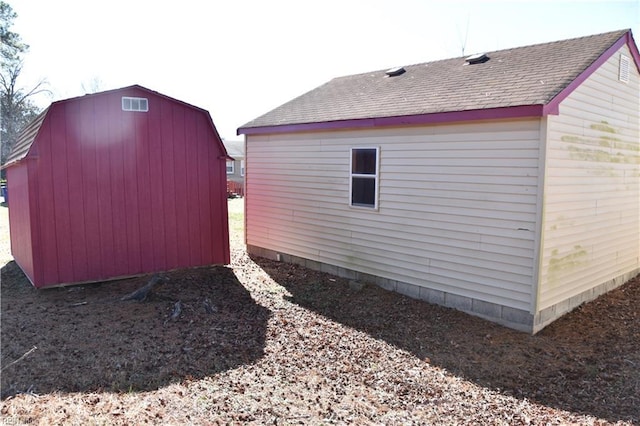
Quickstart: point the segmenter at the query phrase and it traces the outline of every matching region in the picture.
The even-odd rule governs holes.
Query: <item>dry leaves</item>
[[[31,424],[501,424],[507,425],[572,424],[632,424],[640,421],[640,280],[636,280],[579,309],[532,337],[447,309],[419,302],[369,285],[353,286],[348,281],[293,265],[249,258],[244,251],[241,234],[232,234],[233,265],[171,272],[168,283],[154,291],[144,303],[119,300],[149,280],[145,277],[108,283],[35,292],[13,262],[2,268],[2,368],[2,419]],[[167,322],[179,300],[181,312]],[[232,215],[231,229],[239,228]],[[243,200],[231,200],[233,209]]]

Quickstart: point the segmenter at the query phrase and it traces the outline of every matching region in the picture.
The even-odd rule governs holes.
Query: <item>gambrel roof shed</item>
[[[96,281],[189,267],[229,263],[225,162],[228,156],[209,113],[205,110],[135,84],[122,88],[54,102],[24,129],[4,165],[10,194],[9,211],[12,255],[34,286],[41,287]]]
[[[246,239],[249,252],[299,263],[347,277],[372,281],[392,290],[474,314],[522,330],[536,332],[576,306],[611,289],[640,272],[640,54],[629,29],[607,33],[336,78],[241,126],[237,133],[246,135]]]

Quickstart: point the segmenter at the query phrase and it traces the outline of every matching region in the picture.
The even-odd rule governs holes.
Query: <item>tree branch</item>
[[[13,365],[17,363],[26,357],[37,349],[36,345],[35,347],[34,345],[32,348],[17,359],[7,365],[4,366],[0,371],[3,371]]]

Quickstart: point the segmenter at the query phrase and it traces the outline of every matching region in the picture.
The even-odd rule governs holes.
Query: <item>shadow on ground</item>
[[[613,421],[622,420],[640,422],[640,313],[640,277],[591,303],[578,308],[534,336],[512,330],[456,311],[409,298],[372,285],[366,285],[360,289],[349,285],[349,281],[294,265],[275,262],[254,256],[255,261],[277,282],[286,288],[292,296],[288,300],[347,326],[363,331],[377,339],[381,339],[451,373],[487,388],[498,390],[503,393],[572,412],[586,414]],[[295,276],[306,276],[306,279],[291,279]]]
[[[146,284],[150,277],[146,276],[118,281],[40,290],[35,290],[13,261],[2,267],[1,307],[2,399],[21,391],[31,391],[38,394],[54,392],[148,391],[187,379],[198,379],[257,360],[263,356],[266,327],[270,312],[257,304],[228,267],[210,267],[175,271],[166,274],[169,282],[155,288],[144,302],[120,299]],[[171,317],[178,299],[181,303],[181,313],[175,320]]]

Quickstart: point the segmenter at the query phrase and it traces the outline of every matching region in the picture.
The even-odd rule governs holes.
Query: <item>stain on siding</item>
[[[638,137],[638,106],[637,74],[634,86],[617,84],[617,59],[613,55],[606,67],[602,66],[561,103],[559,116],[548,116],[547,175],[543,205],[546,213],[542,246],[542,266],[538,309],[542,310],[601,285],[607,277],[614,277],[638,267],[638,228],[634,218],[638,213],[640,162],[640,145]],[[625,100],[605,105],[592,102],[606,97],[619,98]],[[563,211],[564,216],[555,214]]]
[[[549,284],[555,284],[561,275],[565,274],[570,271],[580,268],[588,263],[588,252],[580,245],[575,245],[572,250],[561,256],[560,250],[556,249],[552,250],[548,266],[548,272]]]
[[[608,122],[606,121],[601,121],[600,123],[592,124],[590,127],[591,129],[598,130],[610,133],[616,133],[616,131],[613,127],[609,126]]]
[[[570,152],[570,159],[575,160],[597,162],[627,164],[640,164],[640,156],[634,155],[628,155],[622,152],[618,151],[614,153],[608,152],[603,150],[595,149],[578,148],[571,145],[568,149]]]
[[[573,145],[569,145],[567,148],[570,160],[605,163],[628,164],[640,164],[640,144],[624,142],[619,137],[610,136],[619,132],[605,121],[589,125],[591,129],[607,133],[598,137],[589,137],[573,135],[563,135],[560,140],[568,144],[575,144],[590,146],[591,147],[580,147]]]
[[[619,138],[607,136],[600,136],[600,146],[604,146],[612,148],[633,151],[640,151],[640,144],[628,143],[624,142]]]

